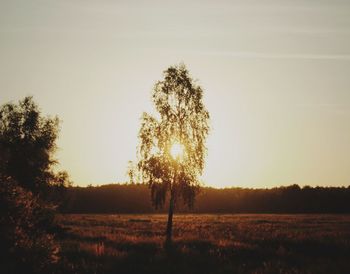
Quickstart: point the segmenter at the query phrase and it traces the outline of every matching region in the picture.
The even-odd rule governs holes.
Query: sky
[[[44,114],[58,115],[62,122],[57,154],[61,169],[67,170],[76,185],[101,184],[127,181],[126,172],[128,161],[136,159],[137,136],[140,125],[140,117],[144,111],[152,112],[151,93],[154,83],[162,78],[162,72],[171,65],[184,62],[193,77],[204,90],[204,102],[211,116],[211,132],[208,138],[208,155],[202,180],[207,186],[264,188],[293,184],[319,186],[350,186],[350,0],[275,0],[191,1],[41,0],[0,0],[0,103],[15,102],[31,94]]]

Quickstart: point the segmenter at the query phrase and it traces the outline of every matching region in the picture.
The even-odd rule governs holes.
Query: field
[[[273,215],[251,214],[239,215],[174,215],[174,242],[172,248],[165,248],[163,244],[167,215],[62,215],[58,217],[58,222],[64,227],[59,236],[62,258],[59,268],[64,273],[247,273],[350,273],[350,215]]]

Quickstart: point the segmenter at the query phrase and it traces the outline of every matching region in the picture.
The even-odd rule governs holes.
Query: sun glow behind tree
[[[177,142],[174,142],[171,147],[170,153],[173,158],[179,160],[183,157],[184,157],[184,150],[183,145]]]
[[[143,113],[139,135],[140,143],[138,155],[139,159],[137,166],[141,181],[149,185],[154,206],[164,206],[166,195],[170,193],[167,232],[167,242],[171,242],[172,230],[172,217],[177,201],[182,198],[183,202],[191,207],[200,184],[199,179],[203,172],[206,149],[205,143],[209,130],[209,114],[202,101],[203,91],[191,78],[185,66],[182,64],[178,66],[171,66],[164,73],[164,80],[157,82],[153,90],[152,99],[159,116],[157,118],[147,113]]]

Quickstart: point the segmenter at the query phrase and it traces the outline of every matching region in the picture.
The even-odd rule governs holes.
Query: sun
[[[183,156],[184,148],[183,150],[183,145],[177,142],[176,142],[172,144],[170,152],[172,157],[175,159],[181,158]]]

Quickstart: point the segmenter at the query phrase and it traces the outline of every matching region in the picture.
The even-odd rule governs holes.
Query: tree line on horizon
[[[307,186],[301,187],[295,183],[294,185],[277,187],[269,189],[256,189],[233,187],[234,188],[219,189],[208,187],[203,187],[196,198],[194,206],[191,210],[182,203],[177,204],[176,212],[183,213],[219,213],[223,214],[240,213],[340,213],[350,213],[350,186],[346,187],[313,187]],[[85,213],[108,214],[142,214],[167,213],[168,207],[154,208],[149,193],[149,188],[147,184],[110,184],[110,185],[79,187],[68,187],[66,200],[60,208],[62,213]],[[170,197],[166,197],[167,202]]]

